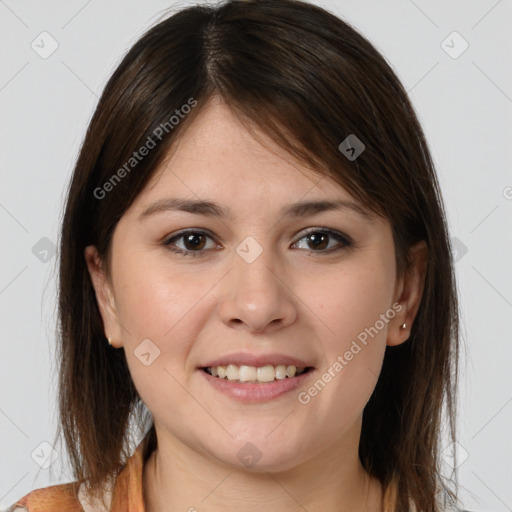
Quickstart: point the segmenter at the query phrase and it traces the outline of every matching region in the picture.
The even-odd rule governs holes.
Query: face
[[[106,333],[116,347],[123,347],[134,384],[155,420],[157,434],[181,443],[207,458],[233,465],[250,467],[248,456],[258,461],[253,470],[286,470],[324,453],[334,453],[357,444],[363,410],[374,389],[381,367],[386,344],[399,344],[407,339],[409,330],[398,329],[415,306],[408,302],[413,289],[397,278],[391,226],[387,220],[358,212],[356,201],[340,185],[300,165],[266,138],[264,146],[257,142],[223,104],[213,101],[199,116],[119,222],[112,237],[111,282],[103,275],[94,247],[87,247],[86,257],[99,302]],[[285,212],[292,204],[306,202],[346,202],[339,209],[303,209],[295,214]],[[212,215],[212,208],[196,208],[194,212],[171,208],[171,200],[212,202],[220,211]],[[207,371],[222,373],[221,365],[235,381],[209,375]],[[237,370],[243,366],[237,378],[269,380],[265,382],[236,382]],[[288,376],[296,367],[301,375]]]

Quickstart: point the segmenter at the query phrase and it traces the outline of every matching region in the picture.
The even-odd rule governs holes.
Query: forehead
[[[214,196],[223,203],[234,203],[237,199],[281,202],[299,198],[351,199],[347,191],[340,185],[327,176],[314,171],[298,161],[256,127],[250,132],[247,125],[234,114],[221,100],[214,98],[193,121],[184,133],[172,146],[167,157],[157,169],[140,196],[139,203],[157,198],[166,193],[196,199]],[[253,134],[255,129],[257,138]]]

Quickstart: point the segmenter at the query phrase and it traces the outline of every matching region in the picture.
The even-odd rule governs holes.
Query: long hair
[[[322,176],[330,176],[358,200],[391,222],[398,276],[410,269],[408,247],[423,239],[429,249],[422,300],[408,342],[386,349],[381,375],[363,414],[359,456],[365,469],[386,487],[397,481],[396,511],[407,511],[411,499],[419,511],[437,512],[443,509],[436,492],[455,499],[441,477],[441,430],[446,412],[451,442],[455,442],[457,368],[459,345],[458,307],[454,271],[444,208],[437,178],[424,134],[404,88],[385,58],[349,24],[320,7],[297,0],[232,0],[213,6],[192,6],[173,13],[145,33],[126,54],[105,87],[88,128],[69,187],[62,224],[59,269],[59,434],[63,434],[77,484],[85,483],[90,489],[98,489],[120,469],[130,455],[127,441],[131,419],[140,420],[144,407],[131,379],[124,352],[106,344],[102,322],[84,255],[86,245],[96,245],[108,272],[112,235],[117,223],[176,141],[215,94],[248,126],[257,126],[291,154]],[[350,160],[340,150],[340,143],[353,134],[366,146],[359,158]],[[145,459],[157,444],[152,424]],[[151,148],[142,159],[137,151],[152,140]],[[185,111],[176,124],[171,118]]]

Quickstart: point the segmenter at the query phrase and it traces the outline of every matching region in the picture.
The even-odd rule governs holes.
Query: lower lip
[[[295,377],[276,380],[265,383],[240,383],[218,378],[207,373],[202,369],[198,370],[214,388],[222,392],[228,396],[244,403],[263,403],[279,397],[301,386],[304,382],[315,371],[312,369]]]

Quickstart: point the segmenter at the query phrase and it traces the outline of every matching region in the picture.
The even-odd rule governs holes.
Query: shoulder
[[[79,485],[77,481],[33,490],[13,504],[6,512],[108,512],[112,511],[121,512],[128,510],[144,511],[142,478],[144,462],[143,452],[145,445],[146,436],[132,455],[123,466],[118,473],[105,481],[99,496],[88,492],[84,484]]]
[[[53,512],[57,510],[60,512],[83,512],[83,509],[77,497],[77,491],[76,484],[72,482],[71,483],[54,485],[48,487],[36,489],[30,492],[21,498],[6,511],[8,512]]]

